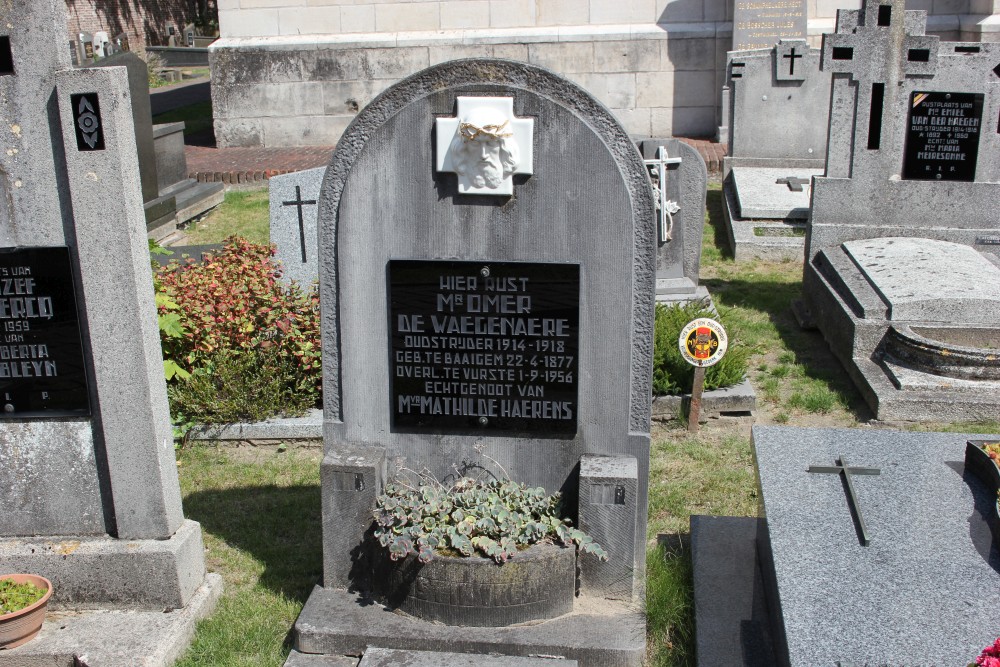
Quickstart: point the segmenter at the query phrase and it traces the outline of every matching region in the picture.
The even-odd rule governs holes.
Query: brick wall
[[[112,38],[122,33],[127,34],[133,50],[148,45],[162,46],[167,44],[168,26],[174,26],[179,36],[185,25],[194,21],[197,15],[198,0],[118,0],[111,2],[104,0],[66,0],[68,39],[74,39],[81,32],[92,33],[104,30]],[[214,0],[208,10],[214,15]]]

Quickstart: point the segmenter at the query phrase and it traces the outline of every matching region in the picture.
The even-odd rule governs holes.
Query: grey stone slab
[[[748,51],[735,48],[727,56],[726,81],[728,94],[724,100],[725,111],[729,119],[727,154],[730,158],[761,158],[781,160],[807,160],[822,168],[826,150],[831,74],[820,70],[820,49],[810,49],[804,39],[791,39],[765,45],[766,49]]]
[[[628,552],[635,545],[638,469],[635,457],[596,455],[583,455],[580,462],[580,485],[577,523],[578,527],[600,544],[609,555],[609,561],[603,562],[594,557],[582,554],[578,561],[580,573],[580,592],[587,595],[627,601],[633,599],[634,573],[632,568],[635,561],[634,554]]]
[[[301,653],[293,649],[289,654],[282,667],[358,667],[360,660],[359,658],[350,656],[336,656],[317,654],[311,654]]]
[[[136,667],[169,667],[182,656],[194,635],[196,623],[213,611],[222,593],[223,583],[220,575],[208,574],[186,608],[169,611],[119,611],[99,610],[48,612],[40,634],[33,640],[17,648],[0,652],[0,667]]]
[[[56,91],[60,103],[62,136],[69,179],[69,193],[75,218],[72,244],[81,267],[80,286],[86,308],[83,346],[92,364],[94,404],[101,411],[93,424],[105,452],[115,519],[115,534],[122,539],[165,539],[174,533],[183,520],[155,309],[145,230],[130,106],[114,102],[129,99],[124,72],[113,68],[93,68],[58,73]],[[101,91],[105,151],[78,152],[69,95]]]
[[[138,158],[139,172],[143,201],[148,202],[159,197],[156,150],[154,144],[154,137],[150,106],[148,73],[146,63],[133,52],[121,52],[99,59],[88,67],[122,67],[127,74],[128,92],[135,142],[134,150]]]
[[[729,183],[724,182],[722,197],[723,213],[728,242],[735,261],[739,262],[760,259],[775,261],[802,261],[804,253],[804,241],[806,226],[803,222],[794,222],[744,219],[739,216],[735,190]]]
[[[301,652],[334,655],[360,655],[370,646],[390,649],[485,654],[528,657],[542,655],[577,661],[581,667],[639,667],[645,652],[645,616],[640,612],[611,601],[590,600],[588,608],[545,622],[498,628],[458,628],[429,623],[387,610],[378,604],[358,604],[358,594],[316,587],[295,625],[295,649]],[[578,598],[577,607],[586,603]]]
[[[501,667],[577,667],[577,660],[554,660],[549,658],[519,657],[491,655],[452,653],[425,651],[407,651],[377,648],[370,648],[365,653],[358,667]]]
[[[188,178],[188,173],[186,159],[184,155],[184,138],[183,131],[185,126],[183,122],[175,122],[162,124],[152,125],[152,138],[155,153],[157,185],[158,191],[161,195],[174,184]]]
[[[204,550],[199,523],[188,520],[168,539],[120,540],[107,537],[82,536],[5,538],[0,539],[0,572],[19,572],[28,571],[40,574],[53,582],[54,590],[51,604],[57,608],[96,608],[160,610],[181,608],[188,604],[202,582],[205,573]]]
[[[959,382],[952,384],[951,379],[907,370],[903,380],[888,359],[873,359],[888,330],[884,304],[850,260],[842,255],[845,261],[854,266],[854,272],[842,270],[835,277],[847,277],[844,284],[857,285],[859,281],[869,285],[869,292],[855,289],[852,294],[868,295],[864,299],[873,304],[883,304],[880,316],[877,308],[866,306],[864,312],[874,314],[869,320],[854,302],[846,299],[842,293],[843,287],[829,278],[816,261],[807,266],[802,293],[810,295],[807,313],[814,324],[819,328],[834,354],[843,365],[875,415],[878,419],[896,421],[975,421],[995,419],[1000,412],[1000,396],[990,383],[981,383],[976,386]],[[825,258],[829,252],[824,251],[817,255],[816,260]]]
[[[292,649],[282,667],[358,667],[361,658],[350,656],[332,656],[317,654],[305,654]]]
[[[965,245],[927,239],[898,237],[850,241],[842,245],[889,307],[888,318],[894,321],[909,320],[1000,325],[1000,270],[973,248]]]
[[[731,172],[731,181],[736,197],[740,218],[749,219],[780,220],[805,220],[808,216],[810,204],[811,182],[812,177],[823,175],[823,169],[734,167]],[[791,178],[797,185],[791,186],[786,183]]]
[[[705,422],[710,419],[730,417],[746,417],[752,415],[756,407],[755,391],[747,379],[732,387],[707,391],[703,392],[700,419]],[[654,396],[652,408],[653,419],[666,420],[678,419],[688,414],[690,399],[690,393],[677,396]]]
[[[778,663],[791,665],[850,664],[963,664],[995,639],[995,610],[1000,602],[1000,558],[985,517],[995,504],[994,494],[964,470],[964,451],[967,438],[997,437],[960,434],[890,432],[867,430],[754,427],[753,438],[762,506],[769,530],[760,540],[763,556],[765,583],[776,591],[783,631],[788,654],[778,654]],[[830,466],[841,456],[854,466],[878,467],[880,474],[852,476],[860,511],[871,535],[870,546],[862,546],[842,479],[837,475],[806,472],[810,465]]]
[[[277,246],[276,258],[284,268],[283,277],[287,280],[294,280],[306,286],[318,279],[318,231],[317,222],[319,194],[326,168],[322,167],[288,174],[275,176],[269,179],[270,240]]]
[[[727,517],[692,515],[690,519],[691,551],[695,617],[695,653],[698,665],[704,667],[723,665],[730,667],[770,667],[775,664],[767,606],[756,548],[759,519],[750,517]]]
[[[259,422],[253,422],[216,425],[195,425],[190,432],[190,438],[197,440],[258,440],[281,439],[322,439],[322,410],[315,409],[300,417],[278,417]]]

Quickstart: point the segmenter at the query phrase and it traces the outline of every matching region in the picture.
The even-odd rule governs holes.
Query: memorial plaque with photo
[[[984,95],[971,93],[922,92],[916,91],[911,94],[906,133],[902,178],[917,180],[975,181]]]
[[[734,6],[733,37],[732,50],[736,51],[753,49],[770,48],[783,39],[805,39],[807,35],[806,5],[804,0],[737,0]]]
[[[0,248],[0,408],[0,418],[50,418],[54,416],[84,416],[90,414],[86,374],[69,251],[64,247],[38,247],[34,248]]]
[[[393,426],[398,429],[432,429],[446,431],[529,431],[539,435],[570,435],[576,433],[579,329],[579,264],[391,260],[389,264],[390,310],[390,356]]]

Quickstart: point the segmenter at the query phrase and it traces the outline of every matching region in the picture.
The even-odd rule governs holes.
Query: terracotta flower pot
[[[50,581],[43,577],[29,574],[5,574],[0,576],[0,580],[10,579],[19,584],[28,582],[39,588],[44,588],[46,592],[41,599],[29,606],[11,613],[0,615],[0,649],[14,648],[23,644],[35,637],[41,629],[45,614],[47,604],[52,594],[52,586]]]

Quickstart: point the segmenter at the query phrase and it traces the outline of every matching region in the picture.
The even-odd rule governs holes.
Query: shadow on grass
[[[215,490],[198,491],[185,496],[184,503],[186,516],[201,523],[203,529],[225,541],[230,546],[246,552],[262,564],[264,569],[259,580],[261,585],[281,595],[304,603],[313,587],[322,580],[322,534],[320,485],[280,486],[268,485]]]
[[[729,307],[738,307],[764,314],[773,325],[785,347],[794,354],[795,362],[803,368],[806,377],[822,382],[860,423],[874,417],[846,370],[832,352],[821,334],[815,330],[803,330],[798,324],[791,309],[792,302],[801,297],[801,281],[786,282],[761,280],[705,279],[701,283],[707,287],[717,303]],[[796,265],[791,265],[794,270],[802,270]]]
[[[706,199],[707,223],[706,232],[712,233],[712,238],[705,240],[709,242],[703,245],[703,253],[714,248],[720,258],[733,261],[734,251],[729,246],[728,237],[723,210],[723,191],[717,186],[708,188]],[[705,249],[705,245],[710,246]]]

